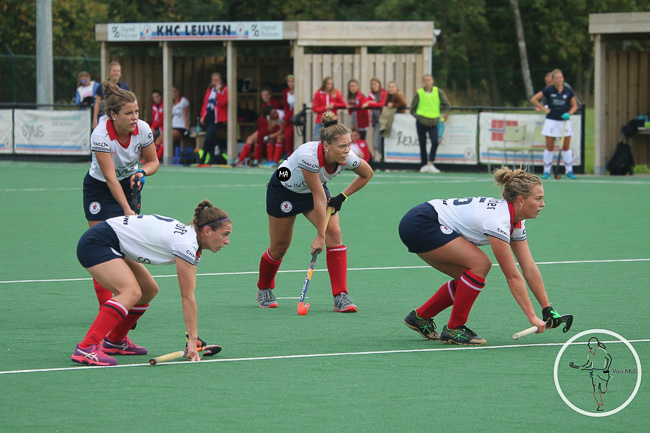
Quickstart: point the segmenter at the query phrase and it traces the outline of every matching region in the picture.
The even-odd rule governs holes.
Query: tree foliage
[[[355,21],[387,20],[396,21],[433,21],[441,33],[434,48],[433,67],[437,83],[448,88],[452,94],[464,95],[468,102],[477,104],[518,104],[525,100],[514,19],[509,0],[456,0],[434,1],[410,0],[371,0],[315,2],[308,0],[151,0],[144,2],[124,2],[120,0],[57,0],[52,2],[54,50],[54,56],[79,56],[82,52],[91,57],[99,57],[99,47],[94,38],[94,23],[123,22],[209,21],[264,21],[268,20],[289,21],[295,20],[316,21],[330,20]],[[567,80],[583,93],[588,89],[593,69],[592,45],[588,33],[588,13],[650,11],[650,0],[519,0],[533,84],[536,90],[542,87],[544,73],[555,68],[562,69]],[[31,55],[35,54],[35,2],[4,0],[0,6],[0,43],[4,55],[8,46],[15,54]]]

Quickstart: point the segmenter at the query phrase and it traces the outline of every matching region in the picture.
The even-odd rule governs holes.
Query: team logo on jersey
[[[281,210],[285,213],[287,213],[291,212],[292,208],[293,207],[291,202],[287,201],[283,201],[280,206]]]
[[[101,210],[101,206],[99,202],[92,202],[89,206],[89,210],[91,214],[95,215],[99,213]]]
[[[356,168],[359,164],[359,161],[354,161],[352,164],[352,168]]]
[[[441,225],[440,227],[440,231],[444,234],[448,235],[453,233],[453,230],[447,226]]]
[[[137,144],[135,148],[135,152],[136,154],[140,152],[142,147],[142,145],[141,144]]]

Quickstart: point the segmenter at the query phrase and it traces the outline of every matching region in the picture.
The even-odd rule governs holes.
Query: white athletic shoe
[[[429,163],[429,164],[423,166],[420,170],[420,172],[425,173],[440,173],[440,170],[436,168],[433,164]]]

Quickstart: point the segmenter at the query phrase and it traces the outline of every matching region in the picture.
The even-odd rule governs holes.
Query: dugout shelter
[[[637,48],[633,42],[650,41],[650,12],[589,14],[589,32],[594,43],[595,63],[595,145],[594,166],[595,174],[605,174],[607,161],[613,154],[621,135],[621,127],[641,114],[649,115],[650,111],[650,51]],[[633,152],[636,164],[650,163],[650,129],[641,129],[633,139]]]
[[[432,48],[440,31],[435,29],[432,21],[386,22],[267,21],[253,22],[211,22],[123,23],[95,24],[95,36],[101,47],[102,80],[106,79],[106,69],[111,60],[118,60],[122,65],[123,80],[130,84],[140,102],[141,113],[148,115],[151,90],[157,87],[162,88],[164,101],[172,101],[171,88],[178,75],[189,69],[195,72],[194,82],[186,78],[187,85],[193,86],[197,80],[191,119],[195,119],[211,74],[217,64],[207,62],[190,64],[173,56],[176,47],[225,47],[225,75],[229,92],[227,136],[228,160],[232,162],[237,158],[237,141],[245,139],[237,123],[238,107],[246,105],[244,87],[238,84],[250,76],[250,72],[242,73],[242,62],[238,57],[238,48],[246,46],[289,46],[290,54],[287,58],[268,61],[253,59],[251,63],[257,64],[257,76],[262,78],[268,73],[282,77],[291,72],[296,77],[295,94],[295,112],[305,104],[311,106],[313,95],[325,76],[333,76],[336,87],[343,93],[347,91],[347,81],[353,77],[359,81],[362,92],[368,93],[371,78],[377,76],[385,86],[388,81],[395,81],[409,101],[420,86],[422,75],[431,72]],[[155,59],[157,54],[126,59],[110,55],[111,47],[149,47],[149,52],[162,51],[162,63]],[[164,162],[171,163],[173,154],[171,131],[171,104],[164,103]],[[334,54],[326,47],[345,48],[353,54]],[[392,47],[396,48],[395,53],[384,53]],[[296,137],[297,144],[303,137]]]

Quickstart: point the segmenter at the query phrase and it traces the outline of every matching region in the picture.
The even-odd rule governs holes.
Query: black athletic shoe
[[[478,335],[463,325],[462,325],[455,329],[450,329],[445,325],[440,335],[440,340],[448,344],[467,345],[486,345],[486,340],[477,336]]]
[[[403,321],[406,326],[418,332],[424,338],[428,340],[440,340],[440,335],[436,331],[436,326],[432,318],[425,319],[418,317],[416,310],[412,310],[404,319]]]

